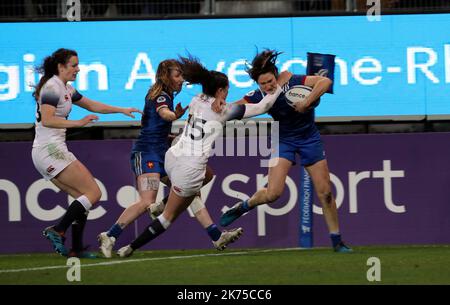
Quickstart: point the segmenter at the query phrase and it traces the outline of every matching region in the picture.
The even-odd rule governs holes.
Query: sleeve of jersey
[[[262,100],[258,103],[256,104],[245,104],[245,114],[244,112],[243,118],[247,118],[259,115],[264,113],[268,111],[273,105],[282,91],[281,87],[279,86],[278,85],[276,91],[272,94],[266,94]]]
[[[41,96],[41,104],[44,105],[44,104],[49,105],[56,107],[57,107],[58,103],[60,99],[60,93],[59,93],[57,88],[52,86],[46,86],[42,91],[40,94]]]
[[[261,93],[260,95],[259,91],[254,90],[252,91],[251,91],[244,96],[244,99],[249,103],[258,103],[262,98]]]
[[[224,113],[223,111],[223,116],[222,121],[225,121],[238,119],[242,119],[244,115],[246,107],[244,106],[246,105],[238,104],[227,104]]]
[[[76,103],[77,102],[81,100],[83,96],[76,90],[74,90],[74,93],[72,95],[72,102]]]
[[[169,101],[168,97],[167,97],[163,95],[159,95],[154,102],[155,107],[157,112],[161,109],[165,107],[169,107]]]
[[[304,85],[305,83],[306,77],[308,76],[304,75],[293,75],[291,79],[291,85]]]

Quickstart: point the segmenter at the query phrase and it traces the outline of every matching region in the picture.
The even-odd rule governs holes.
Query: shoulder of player
[[[303,85],[306,79],[307,75],[299,74],[293,74],[288,83],[290,87],[291,86],[298,85]]]
[[[151,100],[157,104],[167,103],[172,102],[172,97],[170,95],[163,91],[155,99]]]
[[[52,78],[51,78],[44,84],[41,90],[40,95],[41,96],[48,94],[60,96],[64,94],[63,88]]]
[[[247,93],[244,97],[244,99],[248,102],[257,102],[261,100],[264,96],[264,95],[260,88],[253,90]]]

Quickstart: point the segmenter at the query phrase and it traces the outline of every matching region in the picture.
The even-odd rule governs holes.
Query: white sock
[[[84,207],[87,210],[85,211],[89,211],[92,206],[92,204],[89,200],[85,195],[81,195],[83,196],[78,197],[76,200],[80,202]]]
[[[163,215],[162,214],[157,217],[157,219],[160,221],[161,225],[165,228],[163,229],[167,229],[171,224],[171,222],[165,219]]]

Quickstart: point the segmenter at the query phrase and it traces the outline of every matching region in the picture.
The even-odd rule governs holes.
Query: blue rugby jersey
[[[141,121],[141,129],[137,140],[136,140],[132,151],[148,152],[157,147],[161,148],[165,147],[168,148],[167,137],[171,131],[172,123],[165,120],[157,113],[163,107],[167,107],[173,112],[173,98],[165,92],[163,92],[153,100],[146,96],[144,111]]]
[[[293,75],[287,84],[283,85],[283,92],[277,99],[275,103],[268,112],[272,116],[274,120],[279,122],[280,130],[280,134],[279,136],[280,140],[294,140],[307,137],[317,130],[314,122],[315,120],[315,113],[313,109],[305,113],[299,113],[291,106],[286,101],[285,93],[293,86],[298,85],[304,85],[306,75]],[[250,103],[257,103],[266,95],[259,88],[258,89],[250,92],[243,98]]]

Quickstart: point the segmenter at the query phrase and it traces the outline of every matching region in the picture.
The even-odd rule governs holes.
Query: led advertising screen
[[[13,23],[0,23],[0,35],[2,42],[0,50],[0,124],[34,123],[35,117],[35,102],[31,95],[39,77],[33,68],[41,63],[44,57],[61,47],[73,49],[78,52],[81,70],[74,85],[80,93],[92,99],[118,106],[132,106],[142,109],[148,88],[154,83],[157,66],[160,61],[190,53],[198,57],[210,69],[216,69],[227,74],[230,81],[229,102],[239,100],[248,92],[258,87],[245,72],[246,66],[257,52],[266,48],[275,49],[284,53],[278,57],[278,68],[300,74],[306,73],[306,52],[330,54],[336,55],[334,94],[326,94],[316,112],[317,119],[328,121],[360,119],[417,119],[442,117],[450,114],[450,34],[445,29],[450,29],[450,14],[425,14],[421,15],[396,15],[382,16],[381,21],[371,22],[364,16],[261,18],[170,20],[61,22]],[[186,106],[194,95],[200,92],[200,86],[184,86],[182,92],[176,96],[175,102]],[[100,122],[128,122],[133,120],[120,114],[100,115]],[[85,110],[74,106],[70,115],[70,119],[78,119],[87,114]]]

